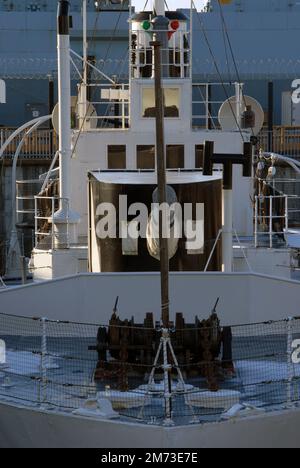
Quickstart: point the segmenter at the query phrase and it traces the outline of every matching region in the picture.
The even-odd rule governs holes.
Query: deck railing
[[[35,208],[34,207],[35,216],[35,249],[50,249],[54,250],[57,245],[64,246],[64,248],[69,248],[70,244],[69,227],[69,223],[67,222],[65,231],[59,233],[55,228],[54,216],[61,203],[63,203],[67,211],[67,221],[69,218],[69,200],[64,198],[40,196],[34,196]]]
[[[115,359],[96,345],[100,338],[106,336],[109,326],[55,321],[42,318],[29,318],[7,315],[1,311],[0,318],[0,336],[3,360],[0,364],[0,399],[10,403],[31,405],[42,410],[59,408],[63,411],[85,416],[88,409],[91,417],[93,408],[97,416],[98,405],[111,403],[114,412],[112,416],[143,423],[161,425],[166,423],[167,400],[171,400],[171,420],[177,425],[186,425],[198,422],[202,423],[237,417],[248,409],[248,414],[266,411],[282,410],[300,404],[300,374],[299,351],[300,322],[299,317],[263,323],[226,327],[232,338],[232,356],[211,360],[209,356],[201,354],[201,341],[197,346],[202,359],[191,365],[190,354],[187,355],[187,361],[178,362],[183,376],[181,384],[174,378],[176,365],[174,357],[165,355],[170,362],[171,390],[162,377],[164,361],[152,361],[153,353],[149,350],[149,364],[127,363],[126,357],[118,347],[113,347]],[[204,341],[215,329],[174,329],[171,338],[176,347],[177,334],[187,333],[193,337],[200,335]],[[131,337],[133,332],[142,335],[143,343],[149,339],[149,329],[125,327],[121,329]],[[218,378],[218,390],[213,392],[207,389],[207,377],[212,371]],[[164,332],[158,328],[153,332],[159,335]],[[133,348],[129,346],[130,354]]]
[[[300,126],[274,126],[270,140],[269,135],[271,134],[267,128],[263,128],[259,135],[259,143],[262,149],[266,151],[270,151],[300,159]],[[20,156],[24,158],[52,158],[58,149],[58,136],[54,130],[46,129],[40,129],[35,131],[26,139],[21,151]],[[101,101],[102,108],[100,114],[96,116],[89,116],[89,120],[93,119],[97,122],[96,126],[100,130],[104,130],[107,128],[114,127],[114,123],[118,124],[118,127],[124,129],[129,126],[129,101],[106,101]],[[206,96],[201,102],[202,94],[200,100],[195,97],[192,106],[196,106],[193,110],[193,127],[200,129],[220,129],[217,119],[217,115],[210,114],[212,105],[221,106],[221,101],[206,102]],[[23,135],[21,135],[12,142],[5,151],[4,156],[9,157],[13,157],[20,142]],[[0,147],[7,139],[16,129],[11,127],[0,128]],[[110,109],[114,108],[118,107],[120,114],[111,115]],[[204,107],[203,114],[201,112],[201,103]],[[98,101],[92,105],[101,105]],[[100,120],[101,125],[97,124]],[[271,149],[269,144],[271,140]],[[214,124],[210,125],[213,120]]]
[[[260,145],[265,151],[269,151],[293,157],[300,160],[300,126],[274,126],[270,137],[270,132],[267,128],[263,128],[259,135],[259,139]],[[269,146],[269,141],[271,141],[271,149]]]
[[[55,131],[51,129],[38,129],[25,139],[21,152],[20,156],[24,158],[52,158],[58,148],[58,137]],[[12,157],[15,153],[18,146],[23,136],[23,134],[15,138],[5,151],[4,156],[8,157]],[[11,127],[0,128],[0,147],[9,138],[16,129]]]

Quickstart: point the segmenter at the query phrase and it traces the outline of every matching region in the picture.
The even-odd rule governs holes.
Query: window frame
[[[181,118],[182,113],[181,108],[181,94],[182,90],[180,86],[176,85],[171,86],[169,83],[166,87],[163,84],[163,90],[168,89],[174,89],[178,90],[179,112],[179,113],[178,117],[163,117],[167,120],[173,121],[180,120]],[[143,85],[141,88],[140,112],[140,115],[141,119],[150,121],[155,119],[155,117],[145,117],[143,114],[143,91],[146,89],[150,89],[154,91],[154,96],[155,94],[154,86],[148,85]]]
[[[125,144],[107,144],[106,146],[107,166],[107,170],[122,170],[127,169],[127,145]],[[125,149],[125,166],[122,168],[110,168],[109,165],[109,148],[111,147],[124,147]]]

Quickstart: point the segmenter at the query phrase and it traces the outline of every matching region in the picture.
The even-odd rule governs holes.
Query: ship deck
[[[108,377],[96,383],[93,378],[97,360],[97,352],[88,350],[90,346],[95,344],[95,335],[80,337],[65,337],[65,331],[61,329],[61,336],[47,337],[47,354],[41,353],[41,336],[24,336],[24,322],[22,335],[0,335],[5,340],[7,363],[0,368],[0,400],[33,408],[39,408],[68,413],[87,415],[85,411],[78,411],[88,399],[98,397],[109,399],[122,421],[162,425],[165,419],[165,396],[161,376],[157,376],[155,388],[147,388],[148,374],[128,373],[128,392],[119,392],[117,388],[118,375],[112,378]],[[208,423],[222,420],[235,405],[240,404],[252,411],[272,411],[292,404],[297,405],[300,400],[300,365],[296,366],[288,359],[287,347],[286,322],[233,329],[233,351],[235,370],[235,376],[223,377],[219,382],[220,389],[217,393],[208,392],[205,379],[196,376],[185,378],[186,388],[176,391],[175,386],[177,378],[174,374],[174,386],[171,403],[173,423],[178,426],[196,423]],[[300,321],[293,323],[292,339],[300,339]],[[185,377],[184,365],[182,369]]]
[[[159,274],[135,274],[127,275],[111,274],[93,275],[65,278],[43,284],[30,285],[1,291],[0,340],[4,340],[6,347],[6,365],[0,368],[0,400],[38,409],[45,408],[58,412],[71,414],[83,408],[88,399],[108,399],[122,421],[131,421],[146,424],[163,425],[165,420],[166,398],[163,386],[161,369],[157,369],[155,376],[156,387],[147,390],[147,384],[152,365],[141,373],[136,364],[130,360],[131,369],[128,373],[128,390],[120,393],[122,376],[119,370],[113,374],[103,374],[100,380],[94,381],[94,372],[97,366],[98,353],[88,348],[96,346],[99,327],[107,325],[111,317],[111,306],[117,291],[121,298],[119,316],[123,320],[134,315],[136,324],[144,323],[145,311],[158,311],[159,283]],[[298,404],[300,400],[300,365],[293,361],[294,345],[300,338],[300,318],[284,319],[297,316],[299,305],[299,282],[249,273],[239,274],[196,273],[180,274],[170,274],[170,280],[174,312],[185,311],[186,323],[193,324],[197,315],[200,321],[208,317],[216,298],[220,296],[218,312],[222,327],[231,327],[233,339],[232,348],[235,373],[232,377],[220,369],[218,382],[219,392],[208,392],[207,381],[201,375],[201,362],[197,373],[187,372],[188,361],[185,357],[179,364],[187,387],[173,389],[171,400],[173,422],[178,426],[197,422],[203,423],[222,420],[231,408],[241,404],[253,411],[273,411],[279,408]],[[173,376],[174,383],[179,379],[174,369]],[[48,319],[32,318],[34,314],[40,318],[41,314]],[[23,316],[17,314],[21,308]]]

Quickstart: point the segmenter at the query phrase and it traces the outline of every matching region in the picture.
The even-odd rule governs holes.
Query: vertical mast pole
[[[161,205],[166,203],[166,172],[165,153],[164,130],[164,104],[161,71],[161,45],[159,41],[156,40],[150,44],[153,46],[154,54],[155,88],[156,123],[156,146],[157,168],[157,173],[159,200],[159,204]],[[159,225],[160,258],[161,276],[161,311],[163,327],[165,328],[169,328],[169,265],[168,240],[166,236],[167,230],[167,222],[165,210],[160,210]]]
[[[242,98],[243,86],[241,83],[237,82],[235,84],[236,104],[236,113],[237,127],[237,131],[239,131],[241,126],[242,106]]]
[[[50,74],[48,77],[48,115],[52,115],[54,107],[54,80],[52,75]],[[53,140],[53,128],[52,119],[49,120],[50,138],[50,155],[53,156],[53,145],[54,141]]]
[[[70,35],[69,30],[70,26],[69,3],[67,0],[59,0],[58,5],[57,23],[58,31],[57,41],[58,55],[58,88],[59,110],[59,161],[60,205],[59,210],[55,213],[53,221],[54,221],[56,233],[56,244],[57,248],[68,249],[70,243],[77,243],[77,233],[76,226],[80,219],[80,215],[71,209],[71,202],[70,198],[71,192],[71,184],[70,177],[72,132],[71,131],[71,90],[70,67]]]
[[[273,81],[269,81],[268,86],[268,151],[271,152],[273,151],[273,133],[274,113],[274,85]]]
[[[66,213],[65,200],[69,199],[70,191],[69,168],[71,153],[71,118],[70,111],[71,107],[70,86],[70,47],[69,24],[69,2],[64,0],[60,0],[58,6],[58,86],[59,108],[59,147],[60,169],[60,193],[61,203],[60,209]]]
[[[228,273],[232,273],[233,257],[233,207],[232,188],[223,188],[223,219],[222,242],[223,268],[223,272]]]
[[[153,12],[154,16],[165,16],[165,1],[163,0],[153,0]]]
[[[86,117],[87,111],[87,96],[88,74],[88,52],[87,29],[87,0],[83,0],[83,12],[82,10],[83,18],[83,66],[84,64],[83,80],[81,100],[83,101],[82,112],[83,110],[83,119],[87,118]]]

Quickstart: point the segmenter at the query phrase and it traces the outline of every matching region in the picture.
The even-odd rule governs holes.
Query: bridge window
[[[168,145],[166,154],[167,158],[167,169],[184,169],[185,165],[184,149],[184,145]]]
[[[117,169],[126,169],[126,145],[108,145],[107,151],[108,161],[108,169],[114,170]]]
[[[180,100],[180,92],[179,88],[164,88],[164,114],[166,118],[179,118]],[[155,93],[154,88],[144,88],[142,91],[142,116],[145,118],[155,118]]]
[[[155,169],[155,146],[151,145],[138,145],[137,148],[137,169]]]

